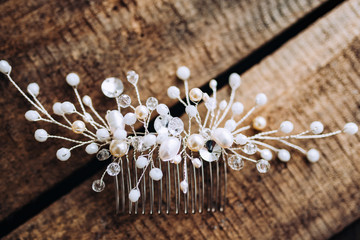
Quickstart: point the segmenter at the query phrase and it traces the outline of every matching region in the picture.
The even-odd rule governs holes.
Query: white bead
[[[287,134],[293,131],[294,127],[293,123],[289,121],[283,121],[280,125],[279,131],[280,130],[282,132]]]
[[[80,83],[80,79],[78,75],[75,73],[69,73],[66,77],[66,81],[70,86],[75,87]]]
[[[176,72],[177,77],[182,80],[186,80],[189,79],[190,75],[190,71],[189,68],[186,67],[186,66],[182,66],[178,68]]]
[[[190,118],[192,118],[196,116],[198,112],[196,107],[193,105],[190,105],[186,106],[185,110],[187,114]]]
[[[236,73],[232,73],[231,75],[230,73],[229,80],[229,84],[232,89],[234,89],[238,88],[241,84],[241,79],[240,75]]]
[[[137,160],[136,161],[136,167],[140,169],[142,169],[147,166],[149,161],[148,160],[147,158],[143,156],[139,156]]]
[[[207,102],[210,98],[210,96],[205,92],[204,91],[203,96],[202,98],[204,102]]]
[[[192,160],[192,164],[193,164],[195,168],[200,168],[202,165],[202,161],[198,158],[193,158]]]
[[[267,102],[267,97],[264,93],[260,93],[256,95],[255,101],[257,105],[261,106],[266,104]]]
[[[353,135],[358,132],[358,127],[355,123],[351,122],[347,123],[346,123],[343,129],[343,133],[344,132],[348,134]]]
[[[36,83],[30,83],[27,88],[28,93],[35,96],[35,97],[38,96],[40,89],[39,85]]]
[[[56,115],[60,115],[60,116],[64,114],[64,113],[61,107],[63,105],[59,102],[55,102],[57,103],[54,103],[53,107],[53,111]]]
[[[211,79],[213,80],[210,80],[209,85],[211,89],[216,89],[217,88],[217,84],[218,84],[216,80],[215,79]]]
[[[169,108],[164,104],[159,104],[156,108],[157,111],[159,115],[167,115],[169,112]]]
[[[231,132],[235,130],[236,126],[236,122],[232,119],[228,120],[227,120],[225,124],[225,128],[229,130]]]
[[[198,152],[204,145],[205,144],[205,140],[202,135],[198,134],[193,134],[189,136],[187,140],[187,145],[190,150],[194,152]]]
[[[240,145],[245,145],[248,141],[248,140],[247,136],[246,136],[242,134],[238,134],[237,136],[236,134],[235,141],[236,143]]]
[[[132,202],[137,202],[139,200],[140,196],[140,191],[136,188],[134,189],[132,189],[129,194],[129,200]]]
[[[170,162],[175,164],[179,164],[182,160],[182,157],[180,155],[176,155]]]
[[[232,146],[234,140],[232,135],[230,131],[224,128],[218,128],[214,130],[213,130],[211,134],[211,138],[219,145],[224,148],[228,148]]]
[[[226,100],[222,100],[219,105],[220,110],[224,110],[227,106],[227,101]]]
[[[307,153],[307,157],[308,161],[314,163],[318,161],[320,157],[320,154],[318,150],[314,149],[310,149]]]
[[[270,161],[273,157],[273,156],[272,152],[268,149],[262,149],[260,153],[261,154],[261,158],[265,160]]]
[[[163,141],[159,149],[159,157],[164,161],[168,161],[174,158],[177,154],[180,148],[181,144],[179,139],[174,137],[169,137]]]
[[[127,131],[123,129],[117,129],[113,134],[113,138],[117,140],[122,140],[126,139],[127,135]]]
[[[265,118],[260,116],[256,117],[253,121],[253,128],[260,131],[261,130],[265,129],[265,128],[267,124],[267,122]]]
[[[191,101],[196,102],[200,101],[201,100],[203,96],[203,91],[202,93],[201,89],[197,88],[194,88],[190,90],[189,95]]]
[[[149,113],[149,111],[146,106],[142,105],[140,105],[136,107],[135,112],[137,119],[141,120],[145,120],[147,117]]]
[[[176,99],[180,97],[180,92],[179,88],[175,86],[172,86],[168,88],[167,93],[169,97],[169,98],[174,99]]]
[[[160,171],[162,170],[158,168],[154,168],[150,170],[149,174],[151,178],[155,181],[160,181],[158,180],[162,179],[163,175],[162,171]]]
[[[291,157],[290,153],[286,150],[284,149],[280,149],[278,153],[278,156],[279,160],[284,161],[282,162],[287,162],[289,161]]]
[[[85,150],[87,154],[91,155],[92,154],[96,154],[98,152],[99,148],[99,146],[95,143],[90,143],[90,144],[86,146]]]
[[[107,111],[106,119],[110,127],[112,133],[113,133],[118,129],[124,129],[124,122],[122,114],[117,110]]]
[[[25,118],[29,121],[36,121],[40,119],[40,116],[38,112],[33,110],[30,110],[25,113]]]
[[[103,128],[100,128],[102,129],[98,129],[96,132],[96,135],[99,141],[100,141],[104,142],[110,138],[110,134],[107,129]]]
[[[136,115],[133,113],[127,113],[124,117],[123,121],[124,121],[125,124],[130,126],[135,124],[136,120]]]
[[[60,148],[57,152],[56,154],[57,158],[61,161],[66,161],[71,157],[71,153],[69,149],[65,148]]]
[[[95,121],[93,119],[93,118],[90,113],[85,112],[84,115],[83,120],[88,123]]]
[[[85,95],[82,99],[83,102],[85,106],[89,106],[89,108],[92,104],[92,101],[90,97],[87,95]]]
[[[310,130],[311,130],[313,134],[321,134],[323,132],[324,128],[323,124],[322,123],[318,121],[315,121],[311,123],[310,126]]]
[[[73,132],[78,134],[82,133],[86,130],[86,126],[84,122],[80,120],[75,120],[77,121],[74,121],[71,127],[72,127]]]
[[[157,137],[153,134],[148,134],[144,136],[143,140],[144,144],[146,147],[150,147],[156,144],[156,141]]]
[[[188,186],[189,186],[187,181],[185,180],[184,180],[180,182],[180,188],[185,195],[188,191]]]
[[[67,102],[63,102],[61,105],[61,110],[66,114],[70,114],[74,112],[75,112],[75,107],[73,103],[66,101]]]
[[[239,115],[243,112],[244,108],[243,104],[239,102],[234,102],[231,108],[231,109],[234,115]]]
[[[48,138],[48,132],[47,134],[46,130],[42,129],[37,129],[35,132],[34,136],[37,141],[40,142],[45,142]]]
[[[0,63],[0,72],[2,72],[4,74],[9,74],[11,72],[11,68],[10,64],[6,61],[5,60],[1,60]]]

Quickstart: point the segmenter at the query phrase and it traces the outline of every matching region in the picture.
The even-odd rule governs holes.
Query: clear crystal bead
[[[128,82],[130,82],[132,84],[137,84],[139,77],[139,76],[135,71],[131,70],[132,71],[128,71],[127,74],[127,78]]]
[[[270,163],[266,160],[260,159],[262,160],[259,160],[256,164],[257,170],[261,173],[267,173],[269,171],[270,167]]]
[[[165,127],[166,128],[168,127],[169,123],[172,118],[170,115],[159,115],[155,120],[154,125],[155,131],[158,132],[161,128]]]
[[[233,169],[233,170],[237,170],[237,171],[241,170],[244,166],[244,162],[242,158],[238,155],[232,155],[227,159],[229,167]]]
[[[244,153],[251,155],[255,154],[257,151],[257,146],[255,144],[251,143],[247,143],[244,147],[243,152],[244,150]]]
[[[115,176],[119,174],[120,172],[120,165],[117,163],[115,162],[113,162],[108,165],[106,170],[109,175],[111,176]]]
[[[105,184],[103,180],[99,179],[98,180],[94,180],[92,184],[92,187],[93,191],[98,192],[100,192],[104,190],[105,186]]]
[[[170,134],[174,136],[178,136],[179,135],[183,132],[184,128],[184,124],[182,120],[180,118],[176,117],[175,117],[171,119],[168,125],[168,129]]]
[[[208,128],[203,128],[200,133],[205,139],[210,139],[211,134],[211,130]]]
[[[222,149],[215,141],[211,140],[210,140],[205,143],[205,147],[201,148],[199,151],[199,153],[202,159],[208,162],[210,162],[217,161],[219,158],[221,154]]]
[[[118,104],[121,106],[119,107],[125,108],[129,107],[131,103],[131,98],[130,96],[126,94],[121,94],[123,95],[120,95],[118,99]]]
[[[110,98],[115,98],[119,96],[123,91],[124,87],[122,82],[120,79],[113,77],[109,78],[106,78],[103,82],[101,86],[101,89],[104,95]]]
[[[137,151],[142,152],[148,149],[149,147],[144,144],[144,138],[142,137],[132,137],[131,140],[131,144],[134,148]]]
[[[96,156],[99,161],[103,161],[108,159],[109,158],[111,154],[110,154],[109,150],[105,149],[101,149],[97,154]]]
[[[154,97],[149,97],[146,102],[146,104],[147,108],[151,111],[155,110],[158,104],[158,100]]]

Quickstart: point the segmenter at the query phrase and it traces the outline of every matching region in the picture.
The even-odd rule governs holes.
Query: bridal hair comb
[[[213,92],[212,97],[198,88],[189,89],[188,84],[190,70],[184,66],[177,69],[176,76],[184,82],[185,100],[180,97],[180,90],[174,86],[169,87],[167,93],[171,99],[176,99],[184,105],[188,117],[187,127],[181,118],[171,116],[168,106],[159,103],[155,97],[149,97],[144,106],[137,85],[140,76],[134,71],[128,71],[126,79],[135,87],[137,106],[132,105],[132,100],[129,95],[123,94],[124,87],[121,80],[113,77],[105,79],[100,86],[104,96],[116,99],[117,110],[108,110],[105,119],[96,111],[89,96],[80,97],[78,90],[80,79],[76,73],[67,74],[66,81],[73,89],[80,108],[79,112],[73,103],[67,101],[62,103],[56,102],[53,106],[53,113],[63,118],[63,122],[56,120],[44,107],[37,98],[40,89],[37,83],[30,83],[27,88],[28,96],[10,77],[11,67],[8,62],[0,60],[0,70],[24,97],[36,109],[25,112],[25,118],[30,121],[43,121],[52,123],[84,136],[87,140],[82,141],[50,134],[45,129],[37,129],[34,136],[37,141],[44,142],[50,138],[60,139],[76,144],[70,148],[61,147],[55,154],[60,161],[67,161],[75,148],[85,146],[86,153],[95,154],[99,161],[109,160],[109,164],[101,177],[92,183],[92,189],[96,192],[102,192],[105,187],[104,179],[106,174],[115,178],[116,207],[117,211],[133,213],[160,212],[164,209],[167,214],[173,208],[177,214],[183,209],[186,214],[190,209],[192,213],[206,211],[224,210],[226,197],[227,166],[236,171],[242,170],[245,160],[253,163],[259,173],[268,173],[274,152],[280,161],[287,162],[292,158],[290,152],[283,148],[277,148],[269,143],[276,141],[285,146],[302,152],[311,163],[319,161],[320,153],[315,149],[306,150],[288,141],[294,139],[312,139],[328,137],[342,133],[355,134],[359,127],[354,123],[346,123],[343,129],[323,134],[324,125],[317,120],[310,124],[310,129],[300,133],[290,134],[294,127],[291,121],[283,121],[277,130],[263,131],[266,126],[266,119],[259,116],[254,118],[251,124],[244,126],[244,122],[258,107],[266,104],[267,98],[263,92],[256,95],[253,107],[243,114],[244,107],[242,103],[234,101],[236,90],[241,84],[241,77],[233,72],[229,77],[231,92],[229,103],[225,100],[217,100],[217,80],[211,80],[209,84]],[[200,100],[205,103],[206,113],[203,117],[198,110]],[[144,132],[136,132],[134,126],[137,121],[143,125]],[[78,119],[72,123],[67,116],[71,114],[76,115]],[[244,134],[251,129],[258,131],[255,135]],[[152,115],[158,114],[152,125],[150,120]],[[130,107],[130,111],[123,116],[122,111]],[[153,126],[155,132],[150,131]]]

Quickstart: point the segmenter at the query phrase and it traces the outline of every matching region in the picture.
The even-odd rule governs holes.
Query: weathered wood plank
[[[306,148],[317,147],[322,153],[322,159],[316,164],[310,164],[301,156],[294,153],[291,161],[287,164],[273,161],[271,173],[259,176],[250,163],[240,172],[230,171],[229,178],[228,208],[224,214],[219,213],[185,216],[181,215],[141,216],[114,216],[113,211],[113,193],[110,187],[100,194],[93,193],[90,189],[91,180],[80,186],[9,235],[8,239],[16,238],[29,239],[40,237],[45,238],[147,238],[154,236],[159,239],[193,238],[212,239],[228,238],[239,239],[326,239],[360,216],[358,201],[360,194],[360,169],[357,163],[357,157],[360,152],[359,135],[351,136],[342,135],[329,139],[302,143]],[[269,125],[275,129],[284,118],[294,122],[297,130],[306,129],[309,123],[314,119],[323,121],[327,131],[339,129],[348,121],[360,122],[360,116],[358,108],[360,101],[360,74],[358,70],[360,66],[360,0],[352,0],[343,4],[269,57],[243,75],[243,85],[237,98],[250,107],[254,96],[260,89],[269,95],[269,104],[255,113],[269,117]],[[229,96],[229,90],[227,87],[218,93],[222,96]]]
[[[142,79],[140,86],[144,99],[155,94],[162,101],[172,104],[163,93],[169,85],[179,84],[173,75],[173,70],[178,66],[185,63],[192,69],[197,86],[204,84],[207,79],[220,73],[243,58],[325,1],[326,0],[302,1],[214,1],[210,3],[202,0],[192,1],[123,1],[119,2],[114,0],[101,1],[69,0],[63,1],[13,0],[0,3],[0,48],[1,58],[8,59],[14,67],[13,76],[24,89],[28,83],[35,81],[41,85],[40,100],[44,102],[45,107],[50,109],[54,101],[74,100],[72,92],[63,79],[68,72],[76,70],[84,81],[80,88],[80,93],[90,93],[102,113],[107,109],[114,107],[114,103],[100,95],[99,86],[103,78],[114,75],[123,78],[126,71],[131,68],[140,72]],[[39,144],[34,141],[32,135],[36,128],[43,127],[54,133],[60,131],[53,126],[25,123],[23,116],[29,107],[15,90],[5,81],[0,81],[0,104],[2,111],[0,122],[5,126],[0,133],[1,155],[1,170],[3,179],[8,179],[0,185],[2,196],[0,212],[0,220],[37,197],[89,161],[82,150],[74,151],[72,159],[66,163],[59,163],[55,158],[55,152],[63,143],[55,141]],[[129,89],[129,84],[125,83],[125,87]]]

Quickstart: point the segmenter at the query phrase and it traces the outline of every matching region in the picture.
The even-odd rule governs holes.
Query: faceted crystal
[[[208,128],[203,128],[200,133],[205,139],[210,139],[211,135],[211,130]]]
[[[106,170],[109,175],[111,176],[115,176],[119,174],[120,172],[120,165],[117,163],[115,162],[113,162],[108,165]]]
[[[121,106],[119,107],[125,108],[129,107],[131,103],[131,99],[129,95],[125,94],[121,94],[123,95],[120,95],[118,99],[118,104]]]
[[[154,97],[149,97],[146,102],[146,104],[147,108],[151,111],[155,110],[158,104],[158,100]]]
[[[213,141],[211,140],[210,140],[205,143],[205,147],[201,148],[199,151],[199,153],[202,159],[208,162],[210,162],[217,161],[219,158],[221,154],[221,147]]]
[[[229,156],[227,160],[228,162],[229,167],[233,169],[233,170],[237,170],[237,171],[242,169],[244,166],[244,162],[242,158],[238,155],[233,155]]]
[[[251,143],[247,143],[244,147],[243,152],[244,150],[244,153],[251,155],[255,154],[257,151],[257,146],[255,144]]]
[[[266,173],[268,172],[270,168],[270,164],[269,161],[261,159],[262,160],[259,160],[256,164],[257,170],[261,173]]]
[[[168,127],[169,123],[172,118],[170,115],[161,115],[159,116],[155,119],[154,126],[156,132],[158,132],[161,128],[165,127],[166,128]]]
[[[135,85],[136,84],[137,84],[139,77],[139,76],[135,71],[131,70],[132,71],[128,71],[127,74],[127,79],[129,83],[130,81],[130,83]]]
[[[92,184],[92,187],[93,191],[98,192],[100,192],[104,190],[105,186],[104,180],[103,182],[101,179],[97,179],[99,180],[94,180]]]
[[[183,132],[184,128],[184,124],[182,120],[180,118],[176,117],[175,117],[171,119],[168,125],[168,129],[170,134],[174,136],[178,136],[179,135]]]
[[[103,161],[108,159],[110,156],[111,155],[108,149],[101,149],[97,154],[96,156],[99,161]]]
[[[124,88],[123,85],[122,81],[120,79],[113,77],[112,77],[104,80],[101,86],[101,89],[104,95],[110,98],[115,98],[119,96],[123,91]]]
[[[144,144],[144,137],[132,137],[131,140],[131,144],[134,148],[137,151],[142,152],[148,149],[149,147]]]

